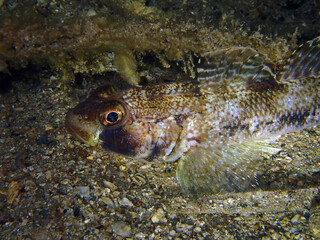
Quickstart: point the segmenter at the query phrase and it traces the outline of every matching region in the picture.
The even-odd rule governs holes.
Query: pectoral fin
[[[259,188],[259,183],[256,178],[257,174],[262,170],[263,161],[258,159],[263,152],[271,154],[275,154],[281,150],[280,148],[274,147],[270,144],[278,138],[272,138],[241,143],[236,143],[211,147],[207,149],[203,148],[196,148],[191,150],[180,159],[177,171],[177,178],[184,192],[197,196],[214,193],[237,192],[249,191]]]

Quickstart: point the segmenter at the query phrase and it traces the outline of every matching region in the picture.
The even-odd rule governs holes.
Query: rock
[[[14,181],[10,183],[9,188],[7,192],[7,202],[11,204],[12,204],[18,195],[21,190],[24,186],[24,185],[16,181]]]
[[[90,17],[95,16],[97,14],[95,10],[93,9],[89,9],[87,13],[87,16]]]
[[[119,204],[122,206],[126,206],[130,207],[134,206],[132,202],[127,198],[121,198],[123,199],[119,200]]]
[[[135,239],[141,240],[146,239],[147,236],[143,233],[141,232],[139,233],[137,233],[134,238]]]
[[[131,233],[131,227],[125,223],[123,222],[114,222],[111,226],[112,229],[115,234],[122,237],[129,237]]]
[[[89,160],[93,160],[95,158],[93,157],[95,156],[91,155],[86,158]]]
[[[104,203],[112,208],[115,208],[114,202],[108,197],[106,197],[102,196],[101,198],[100,196],[100,200]]]
[[[292,223],[298,223],[301,216],[298,214],[296,214],[291,220]]]
[[[151,221],[154,223],[166,223],[167,221],[167,220],[165,216],[165,211],[161,208],[159,208],[153,215],[151,218]]]
[[[185,233],[193,228],[193,226],[191,225],[189,225],[181,223],[178,222],[176,225],[176,231],[179,232],[183,232]]]
[[[175,237],[176,233],[175,230],[171,230],[169,233],[169,234],[171,237]]]
[[[55,128],[50,124],[45,124],[45,126],[44,124],[45,128],[46,133],[47,131],[51,131]]]
[[[90,190],[88,186],[77,186],[79,187],[75,187],[75,191],[77,195],[78,193],[81,197],[85,198],[89,198],[89,196]]]
[[[116,185],[108,181],[104,180],[103,183],[104,186],[111,189],[112,190],[114,190],[118,188]]]

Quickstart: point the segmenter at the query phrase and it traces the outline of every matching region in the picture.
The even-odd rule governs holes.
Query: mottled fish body
[[[319,124],[320,108],[320,86],[319,82],[320,62],[320,37],[301,46],[292,56],[281,74],[274,74],[274,65],[268,57],[250,48],[236,48],[224,49],[204,54],[197,68],[196,80],[137,87],[121,91],[111,88],[99,90],[92,94],[87,100],[68,112],[66,120],[66,127],[74,135],[91,145],[100,145],[108,151],[118,153],[136,159],[148,161],[178,161],[177,178],[184,191],[198,194],[204,192],[245,191],[259,187],[255,179],[256,168],[253,161],[260,152],[275,153],[281,150],[270,145],[280,135]]]

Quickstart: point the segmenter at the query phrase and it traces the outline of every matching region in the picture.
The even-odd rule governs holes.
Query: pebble
[[[24,111],[24,108],[22,107],[17,107],[13,109],[16,110],[14,111],[20,112]]]
[[[145,176],[144,176],[140,174],[137,174],[131,177],[131,178],[134,184],[139,185],[137,186],[141,186],[145,184],[146,184],[147,181],[146,180]]]
[[[95,16],[97,14],[95,10],[93,9],[89,9],[87,13],[87,16],[90,17]]]
[[[9,186],[9,188],[7,192],[7,202],[11,204],[12,204],[18,195],[20,191],[24,186],[24,185],[16,181],[12,181]]]
[[[25,183],[24,190],[28,192],[35,191],[37,187],[35,183],[33,183],[35,182],[31,180],[27,180]]]
[[[114,202],[109,197],[105,197],[103,196],[99,198],[101,199],[100,200],[104,203],[112,208],[115,208]]]
[[[65,139],[65,135],[61,134],[58,134],[56,138],[56,140],[60,141],[61,140]]]
[[[141,240],[146,239],[146,235],[144,233],[140,232],[141,233],[137,233],[134,238],[138,240]]]
[[[103,181],[103,185],[106,187],[112,189],[110,190],[114,190],[118,188],[116,185],[108,181],[104,180]]]
[[[95,158],[93,157],[95,156],[91,155],[86,158],[89,160],[93,160]]]
[[[296,214],[291,220],[291,222],[295,224],[296,223],[298,223],[301,216],[298,214]]]
[[[176,225],[176,231],[179,232],[186,232],[192,229],[194,227],[191,225],[183,224],[178,222]]]
[[[88,186],[77,186],[79,187],[75,187],[75,191],[77,195],[78,193],[81,197],[85,198],[89,198],[89,196],[90,190]]]
[[[121,198],[123,199],[119,200],[119,204],[122,206],[126,206],[130,207],[134,206],[132,202],[127,198],[123,197],[125,198]]]
[[[50,131],[54,129],[54,127],[50,124],[45,124],[45,131]]]
[[[175,237],[176,233],[176,231],[175,230],[171,230],[169,233],[169,234],[171,237]]]
[[[313,233],[313,236],[318,237],[316,238],[320,239],[320,213],[318,212],[314,212],[316,213],[311,214],[309,220],[309,225],[310,229]]]
[[[122,237],[129,237],[131,233],[131,227],[125,223],[120,221],[118,222],[114,222],[111,226],[112,229],[115,234]]]
[[[161,208],[159,208],[153,215],[151,218],[151,221],[154,223],[166,223],[167,221],[167,220],[165,216],[165,211]]]

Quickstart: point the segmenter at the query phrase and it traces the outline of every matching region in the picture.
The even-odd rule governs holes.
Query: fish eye
[[[107,115],[107,121],[111,123],[116,123],[118,121],[119,117],[119,113],[117,112],[109,112]]]
[[[102,114],[100,119],[102,123],[106,126],[109,126],[114,125],[118,123],[122,120],[123,114],[122,112],[116,109],[111,109],[113,110],[108,111],[103,114]]]
[[[107,105],[102,108],[99,115],[100,121],[103,125],[107,126],[111,126],[115,125],[120,122],[123,118],[125,113],[124,109],[119,103],[109,102]]]

